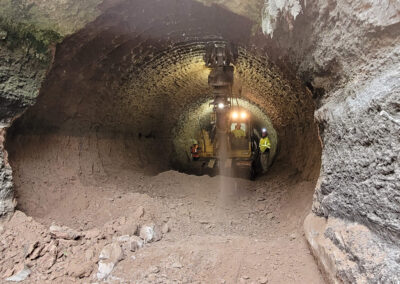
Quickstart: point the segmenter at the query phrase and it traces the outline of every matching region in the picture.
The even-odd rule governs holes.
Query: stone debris
[[[25,254],[25,257],[28,258],[37,247],[38,247],[39,243],[40,242],[36,241],[32,243],[31,243],[28,247]]]
[[[161,240],[162,236],[161,230],[157,226],[153,224],[148,224],[150,225],[145,225],[140,228],[139,236],[144,240],[144,243],[148,243],[157,241]]]
[[[23,269],[14,275],[10,277],[7,278],[6,281],[16,282],[20,282],[26,280],[29,276],[31,273],[31,271],[26,265]]]
[[[262,277],[264,278],[260,278],[259,283],[260,284],[267,284],[268,282],[268,278],[266,277]]]
[[[156,266],[152,267],[151,267],[149,271],[152,273],[156,274],[160,272],[160,267]]]
[[[116,241],[121,244],[122,247],[124,251],[129,251],[134,252],[143,247],[144,242],[140,237],[136,236],[135,236],[124,235],[113,239]]]
[[[136,236],[131,236],[129,240],[129,250],[132,252],[134,252],[143,247],[143,243],[144,244],[142,239]]]
[[[74,240],[76,240],[82,237],[83,235],[80,233],[72,229],[65,226],[59,226],[53,225],[51,226],[50,227],[50,232],[53,237],[57,239]]]
[[[117,263],[123,259],[124,257],[123,251],[119,243],[114,242],[114,243],[105,246],[102,250],[99,256],[98,270],[97,274],[97,278],[100,280],[106,279],[111,273]]]
[[[51,242],[45,249],[46,253],[47,252],[39,261],[39,265],[46,270],[50,269],[55,263],[57,259],[58,254],[58,250],[57,245],[55,242]]]
[[[184,267],[183,266],[180,262],[174,262],[171,267],[174,268],[180,269]]]
[[[91,274],[93,270],[93,264],[90,262],[80,263],[82,262],[73,262],[75,263],[70,263],[68,266],[68,275],[77,278],[82,278],[89,277]]]

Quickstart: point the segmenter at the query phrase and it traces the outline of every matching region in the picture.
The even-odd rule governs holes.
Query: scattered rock
[[[143,247],[143,240],[140,238],[136,236],[132,236],[129,241],[129,250],[133,252],[134,252]]]
[[[103,248],[100,254],[99,259],[100,259],[98,268],[97,277],[100,281],[108,277],[114,268],[117,263],[124,258],[123,253],[123,251],[119,243],[114,242],[114,243],[108,245]]]
[[[272,220],[276,217],[271,213],[268,213],[267,215],[267,219]]]
[[[209,221],[204,220],[200,220],[199,223],[202,224],[209,224]]]
[[[152,267],[151,266],[150,271],[151,273],[155,273],[155,274],[160,272],[160,267],[156,266]]]
[[[144,243],[155,242],[153,241],[158,241],[162,238],[162,234],[160,229],[153,224],[149,224],[151,225],[145,225],[141,227],[139,235],[144,241]]]
[[[145,211],[143,207],[144,206],[139,206],[134,213],[134,215],[133,215],[135,219],[139,219],[144,216]]]
[[[4,233],[5,231],[4,227],[1,225],[0,226],[0,235]]]
[[[54,243],[50,243],[45,249],[46,253],[47,252],[39,261],[39,266],[45,271],[51,268],[55,263],[57,259],[58,253],[58,249],[55,243],[53,242]]]
[[[183,265],[179,262],[175,262],[172,264],[172,268],[179,268],[177,269],[183,268]]]
[[[292,233],[289,237],[290,241],[292,241],[296,239],[297,238],[297,234],[296,233]]]
[[[38,258],[43,255],[42,252],[45,246],[43,245],[39,246],[38,245],[37,249],[33,249],[35,250],[29,255],[28,256],[30,260],[34,260]]]
[[[136,236],[122,235],[114,240],[121,244],[124,251],[130,251],[134,252],[143,247],[143,242],[144,242],[140,237]]]
[[[102,280],[108,277],[112,271],[115,265],[115,264],[109,261],[100,261],[98,265],[97,279]]]
[[[260,278],[259,282],[260,284],[264,284],[268,283],[268,278],[266,277],[262,277],[264,278]]]
[[[40,242],[36,241],[32,243],[27,247],[25,255],[25,258],[28,258],[37,247],[38,247],[39,243]]]
[[[120,245],[119,244],[114,242],[114,243],[107,245],[103,248],[100,254],[99,259],[102,260],[110,260],[115,263],[123,259],[123,252]]]
[[[26,280],[31,273],[31,271],[26,265],[23,269],[16,274],[12,276],[7,278],[6,281],[19,282]]]
[[[91,274],[93,270],[93,264],[89,262],[84,263],[78,262],[74,262],[76,263],[70,263],[68,266],[68,275],[76,278],[80,278],[89,277]]]
[[[54,225],[50,226],[50,232],[53,237],[57,239],[74,240],[76,240],[82,237],[82,234],[72,229],[65,226],[59,226]]]

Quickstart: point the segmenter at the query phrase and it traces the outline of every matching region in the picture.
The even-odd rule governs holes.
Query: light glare
[[[218,106],[219,109],[223,109],[224,108],[224,104],[223,103],[219,103]]]
[[[237,112],[233,112],[232,114],[232,118],[236,119],[237,117],[238,119],[238,113]]]
[[[247,113],[246,112],[242,112],[241,114],[241,118],[244,119],[247,117]]]

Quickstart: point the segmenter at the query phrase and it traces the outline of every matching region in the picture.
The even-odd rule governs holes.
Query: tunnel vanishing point
[[[271,167],[278,171],[285,166],[293,167],[302,179],[316,182],[311,211],[304,221],[304,230],[310,249],[327,280],[332,283],[400,283],[400,2],[388,0],[328,0],[116,0],[64,1],[32,0],[0,0],[0,214],[3,218],[12,215],[19,201],[14,192],[24,188],[27,172],[41,175],[49,172],[61,177],[74,173],[83,178],[104,179],[109,173],[142,169],[151,175],[170,169],[185,171],[190,163],[188,151],[199,120],[206,115],[212,95],[207,80],[209,72],[203,61],[206,44],[212,42],[233,43],[238,49],[233,90],[248,109],[274,129],[274,162]],[[48,165],[62,165],[63,171]]]

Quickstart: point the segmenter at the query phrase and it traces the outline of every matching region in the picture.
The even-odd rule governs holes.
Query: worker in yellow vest
[[[264,173],[266,173],[268,169],[269,157],[269,156],[271,145],[268,135],[267,129],[263,127],[262,132],[262,138],[261,138],[259,143],[260,155],[260,161],[262,166],[263,172]]]

